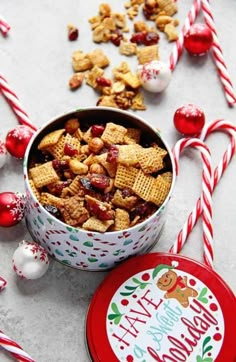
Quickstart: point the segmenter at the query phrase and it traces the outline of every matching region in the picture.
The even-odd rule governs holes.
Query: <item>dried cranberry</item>
[[[97,85],[103,87],[110,87],[112,83],[110,82],[112,81],[104,77],[97,77],[96,80]]]
[[[111,36],[110,41],[116,46],[120,46],[121,40],[123,39],[123,35],[121,31],[122,30],[116,29],[112,35]]]
[[[60,195],[62,191],[64,188],[69,186],[70,182],[68,181],[64,181],[62,182],[61,182],[55,185],[55,191],[57,195]]]
[[[110,220],[114,219],[114,211],[112,210],[99,210],[99,214],[98,212],[97,217],[101,220]]]
[[[130,41],[137,44],[143,44],[144,38],[146,34],[145,32],[137,32],[135,33],[131,36],[131,37]]]
[[[64,154],[69,156],[72,157],[76,155],[77,153],[78,155],[78,150],[74,147],[73,146],[73,145],[66,143],[64,146]]]
[[[143,44],[147,46],[150,45],[154,45],[158,43],[159,39],[159,35],[155,32],[149,31],[151,32],[147,32],[144,36],[143,40]]]
[[[142,218],[146,217],[156,211],[157,208],[156,207],[153,203],[147,202],[142,202],[135,206],[135,207],[130,213],[130,217],[132,221],[135,217],[135,216],[139,216]]]
[[[105,129],[106,128],[102,125],[93,125],[91,128],[91,132],[93,137],[97,137],[101,136]]]
[[[100,201],[90,197],[91,198],[86,198],[87,204],[87,208],[89,212],[97,217],[98,219],[103,220],[110,220],[114,218],[114,211],[109,208],[105,203],[100,202]]]
[[[55,159],[52,161],[52,165],[55,170],[59,171],[66,170],[68,167],[68,162],[65,160],[59,160]]]
[[[96,188],[104,190],[105,188],[109,186],[110,182],[110,178],[105,175],[101,174],[92,174],[90,178],[90,182],[92,186],[96,187]]]
[[[46,210],[47,211],[52,215],[57,218],[60,218],[61,216],[60,210],[56,207],[52,205],[48,204],[45,204],[44,207]]]
[[[115,145],[111,145],[108,151],[106,161],[112,163],[117,163],[118,156],[119,154],[119,150],[117,146]]]
[[[79,32],[77,28],[73,27],[74,28],[69,29],[68,34],[68,38],[70,41],[74,41],[77,40],[78,36],[79,36]]]

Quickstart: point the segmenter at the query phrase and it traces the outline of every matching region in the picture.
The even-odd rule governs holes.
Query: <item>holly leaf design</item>
[[[147,226],[143,226],[137,231],[140,232],[141,232],[145,230]]]
[[[98,259],[90,257],[88,259],[89,262],[94,263],[92,262],[97,262],[98,260]]]
[[[213,347],[210,345],[208,345],[211,339],[211,337],[209,336],[205,338],[202,345],[202,356],[198,355],[196,361],[199,362],[213,362],[213,358],[209,357],[204,357],[208,351],[209,352]],[[208,288],[204,288],[202,289],[206,289]],[[207,293],[204,291],[205,294],[204,295]]]
[[[204,355],[211,350],[212,350],[213,346],[208,346],[207,348],[203,350],[203,355]]]
[[[210,357],[202,358],[202,357],[198,355],[196,361],[199,362],[215,362],[212,360],[214,359]]]
[[[83,245],[89,247],[93,247],[93,242],[91,241],[87,241],[83,243]]]
[[[145,288],[147,284],[148,283],[143,283],[141,284],[140,285],[140,289],[145,289]]]
[[[204,351],[204,347],[210,342],[211,338],[210,336],[209,336],[205,338],[203,342],[203,349]],[[204,352],[203,353],[204,355]]]
[[[38,221],[43,225],[44,225],[44,223],[40,216],[37,216]]]
[[[130,244],[135,240],[131,239],[128,239],[124,241],[123,246],[125,246]]]
[[[138,287],[134,286],[125,286],[125,289],[130,290],[134,290]]]
[[[66,227],[66,229],[70,232],[74,231],[73,230],[73,228],[71,227]]]
[[[132,280],[134,283],[139,284],[140,284],[140,282],[137,278],[133,277]]]
[[[204,296],[208,293],[207,292],[208,290],[205,286],[201,291],[197,299],[203,303],[206,304],[208,303],[208,298]]]
[[[108,317],[109,320],[113,320],[115,322],[113,323],[117,325],[119,324],[121,319],[123,315],[119,310],[116,304],[116,303],[113,302],[111,305],[111,308],[114,313],[109,314]]]
[[[119,314],[120,314],[119,310],[116,304],[116,303],[113,302],[111,305],[111,308],[114,313]]]
[[[146,283],[142,281],[137,279],[138,278],[132,278],[132,281],[137,285],[129,286],[125,286],[125,289],[129,291],[127,292],[121,292],[120,294],[123,296],[129,296],[133,294],[138,288],[143,289],[145,289],[147,285],[151,284],[150,283]]]
[[[134,291],[130,292],[121,292],[120,294],[123,296],[128,296],[132,295]]]
[[[67,260],[61,260],[61,263],[68,265],[71,265],[71,262]]]
[[[79,238],[78,237],[74,235],[71,235],[69,236],[70,240],[77,241],[79,241]]]
[[[60,256],[64,256],[64,254],[58,249],[56,249],[55,252],[57,254]]]

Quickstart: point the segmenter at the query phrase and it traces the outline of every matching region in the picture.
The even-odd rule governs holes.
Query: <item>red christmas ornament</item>
[[[19,125],[7,133],[5,144],[8,151],[11,155],[17,158],[21,159],[23,158],[28,144],[33,134],[33,131],[28,127],[23,125]]]
[[[174,119],[173,119],[175,127],[180,133],[185,135],[190,136],[198,135],[201,131],[205,123],[205,116],[203,111],[198,107],[192,104],[186,104],[188,105],[184,105],[177,109],[174,115]]]
[[[186,33],[184,37],[184,46],[189,53],[193,55],[203,55],[208,52],[212,45],[213,41],[213,37],[212,32],[208,26],[204,24],[200,23],[196,23],[195,25],[194,23]]]
[[[0,226],[4,227],[8,227],[13,226],[20,222],[22,219],[24,215],[25,205],[25,196],[19,193],[7,192],[2,192],[4,193],[0,193]]]

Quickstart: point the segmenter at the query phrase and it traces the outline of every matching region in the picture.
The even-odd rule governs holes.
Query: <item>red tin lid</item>
[[[130,259],[112,271],[102,283],[93,297],[88,311],[86,327],[86,334],[89,351],[93,361],[112,362],[149,362],[153,361],[166,362],[177,362],[181,361],[198,362],[236,362],[236,298],[231,290],[217,273],[205,265],[183,256],[165,253],[151,253]]]

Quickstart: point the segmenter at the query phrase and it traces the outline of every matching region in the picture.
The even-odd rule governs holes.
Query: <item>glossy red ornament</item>
[[[184,46],[189,53],[193,55],[203,55],[209,51],[212,45],[213,41],[213,37],[211,29],[206,25],[201,23],[195,23],[197,24],[193,24],[187,32],[184,37]]]
[[[193,136],[198,135],[201,131],[205,123],[205,116],[203,111],[198,107],[192,104],[186,104],[177,109],[174,115],[174,119],[173,119],[176,130],[182,134],[186,135],[187,136]]]
[[[5,144],[8,152],[13,156],[17,158],[21,159],[23,158],[28,144],[33,134],[33,131],[28,127],[23,125],[19,125],[7,133]]]
[[[24,216],[25,204],[25,196],[20,193],[7,192],[4,192],[0,193],[0,226],[3,227],[8,227],[13,226],[20,222]]]

